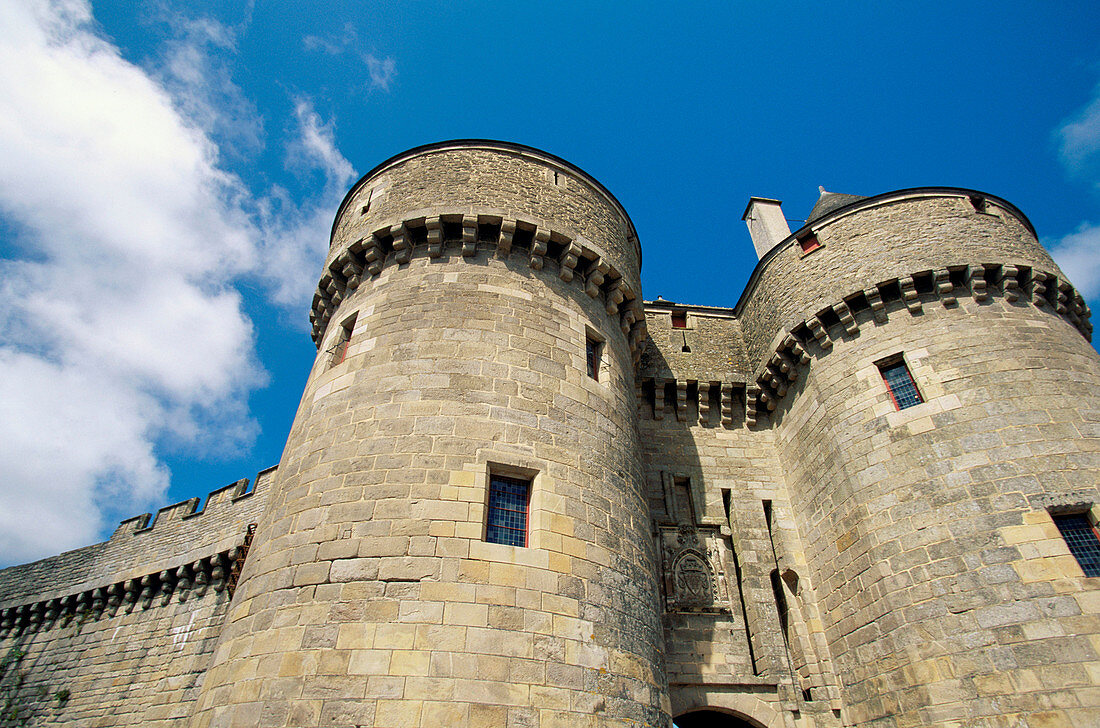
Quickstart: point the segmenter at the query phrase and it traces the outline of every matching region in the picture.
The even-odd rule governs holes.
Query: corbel
[[[208,575],[209,564],[206,560],[201,559],[194,562],[192,566],[192,570],[195,575],[194,583],[196,596],[203,597],[206,593],[209,583],[209,573]]]
[[[547,229],[540,227],[535,230],[531,248],[531,255],[529,261],[530,268],[537,270],[541,270],[544,265],[544,257],[547,251],[550,238],[550,234]]]
[[[751,427],[757,424],[759,412],[758,409],[758,400],[761,393],[759,387],[752,385],[746,388],[746,425]]]
[[[350,252],[346,252],[340,256],[341,272],[344,276],[346,280],[346,287],[348,291],[352,291],[356,290],[361,282],[363,268]]]
[[[833,344],[823,323],[818,316],[813,316],[806,321],[806,324],[810,330],[818,344],[821,348],[826,350],[831,348]]]
[[[1058,313],[1064,316],[1070,314],[1071,308],[1073,287],[1067,281],[1057,278],[1053,280],[1057,291],[1055,308]]]
[[[1047,296],[1050,289],[1050,283],[1048,274],[1040,272],[1032,271],[1031,283],[1031,302],[1037,307],[1046,307],[1049,303]]]
[[[443,224],[440,216],[425,217],[425,222],[428,251],[429,257],[433,259],[441,257],[443,249]]]
[[[395,259],[398,264],[404,264],[408,263],[411,257],[411,247],[407,229],[403,222],[390,227],[389,233],[393,240],[392,245],[395,252]]]
[[[697,386],[698,388],[698,398],[699,424],[706,427],[710,426],[710,417],[711,407],[710,394],[711,384],[708,382],[700,381]]]
[[[985,302],[989,297],[987,282],[985,276],[986,266],[982,264],[973,264],[968,266],[967,275],[973,297],[978,302]]]
[[[733,423],[733,384],[726,382],[720,383],[720,408],[721,424],[727,427],[731,427]]]
[[[919,298],[919,294],[916,289],[914,278],[911,275],[898,279],[898,284],[901,291],[903,301],[908,309],[911,313],[917,313],[922,312],[922,304]]]
[[[654,378],[654,420],[662,420],[664,416],[665,384],[665,380],[661,378]]]
[[[110,616],[115,616],[120,606],[125,595],[124,585],[116,583],[108,586],[106,591],[107,597],[107,606]]]
[[[148,609],[151,605],[153,599],[155,578],[153,575],[145,575],[140,582],[142,588],[139,598],[142,609]]]
[[[624,299],[624,295],[622,290],[623,280],[620,278],[613,281],[609,286],[607,290],[607,298],[605,308],[608,315],[616,315],[620,305]]]
[[[461,252],[464,257],[470,257],[475,255],[477,251],[477,242],[478,222],[476,217],[471,215],[464,215],[462,218],[462,245]]]
[[[1001,281],[1002,288],[1006,301],[1012,303],[1019,300],[1020,292],[1020,287],[1018,278],[1019,272],[1018,268],[1013,265],[1003,265],[1001,271]]]
[[[585,290],[586,294],[593,299],[599,296],[600,289],[604,282],[610,267],[599,258],[596,258],[591,265],[588,272]]]
[[[581,251],[581,249],[574,241],[570,241],[566,244],[559,262],[559,277],[566,282],[571,282],[574,276],[575,268],[578,262]]]
[[[211,569],[210,580],[215,592],[220,593],[225,589],[226,583],[226,576],[224,556],[219,553],[211,557]]]
[[[946,269],[939,269],[934,272],[934,283],[937,293],[945,307],[951,307],[957,305],[957,297],[953,292],[954,286],[950,279],[950,272]]]
[[[45,603],[43,611],[43,624],[44,628],[48,629],[52,627],[58,618],[60,609],[60,603],[58,599],[52,599]]]
[[[760,401],[764,404],[769,412],[775,410],[777,405],[778,396],[768,391],[768,389],[762,387],[759,396]]]
[[[631,308],[626,308],[622,313],[620,319],[620,328],[623,334],[625,335],[629,334],[630,328],[636,320],[636,316],[634,310]]]
[[[839,319],[847,334],[852,335],[858,333],[859,327],[852,314],[849,305],[844,300],[832,306],[832,309]]]
[[[382,270],[384,259],[380,239],[376,236],[372,235],[370,239],[364,246],[364,258],[368,272],[373,276],[378,275]]]
[[[510,252],[513,242],[516,229],[516,220],[504,219],[501,225],[501,231],[497,246],[497,254],[501,257],[506,257]]]
[[[887,314],[885,310],[885,305],[882,299],[881,294],[877,286],[873,286],[863,291],[864,295],[867,300],[872,312],[875,321],[881,324],[887,322]]]
[[[43,621],[44,603],[39,602],[32,605],[28,611],[28,629],[31,631],[37,631]]]
[[[175,580],[174,571],[162,570],[158,576],[160,583],[159,593],[161,606],[165,606],[171,601],[171,597],[176,585]]]
[[[676,417],[678,421],[686,421],[687,417],[687,381],[678,379],[676,382]]]
[[[191,583],[189,570],[187,565],[183,565],[178,568],[175,573],[177,598],[179,602],[184,602],[188,599]]]

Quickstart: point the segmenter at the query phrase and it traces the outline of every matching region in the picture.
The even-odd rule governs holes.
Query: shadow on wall
[[[738,684],[773,671],[755,648],[748,628],[750,607],[743,592],[743,561],[736,552],[730,528],[730,493],[707,481],[714,476],[713,467],[705,473],[699,443],[707,448],[717,432],[744,431],[743,407],[732,407],[741,414],[723,418],[721,383],[681,381],[652,340],[646,348],[640,375],[642,398],[639,422],[645,456],[648,491],[664,596],[665,660],[674,710],[700,705],[696,692],[716,676]],[[705,717],[692,721],[681,726],[705,725]],[[778,622],[772,618],[772,632],[778,634]]]

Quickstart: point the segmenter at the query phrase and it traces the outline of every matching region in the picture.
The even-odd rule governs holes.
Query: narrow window
[[[590,336],[586,336],[586,367],[587,375],[593,380],[598,381],[601,364],[602,342]]]
[[[675,328],[683,329],[687,328],[687,317],[685,311],[674,311],[671,313],[672,327]]]
[[[486,542],[525,547],[527,545],[528,529],[528,515],[531,480],[494,475],[490,475],[490,488],[487,519]]]
[[[808,233],[798,239],[803,254],[808,253],[821,247],[821,245],[814,233]]]
[[[691,493],[691,482],[690,478],[674,478],[674,489],[678,523],[686,525],[694,525],[695,521],[695,512],[694,505]]]
[[[1077,560],[1086,576],[1100,576],[1100,536],[1095,525],[1090,522],[1086,513],[1074,513],[1076,514],[1052,515],[1054,521],[1071,552]]]
[[[923,399],[909,370],[903,359],[899,357],[882,362],[877,365],[893,401],[898,410],[904,409],[922,403]]]
[[[342,324],[341,328],[336,341],[330,349],[331,354],[330,367],[338,365],[344,361],[353,332],[356,319],[355,314]]]

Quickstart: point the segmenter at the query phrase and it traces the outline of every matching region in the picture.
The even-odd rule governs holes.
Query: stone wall
[[[182,602],[177,595],[164,607],[158,601],[145,609],[141,604],[120,605],[112,617],[110,608],[101,614],[73,616],[0,639],[0,661],[5,662],[0,680],[0,700],[4,708],[0,726],[61,725],[112,728],[119,726],[185,726],[222,624],[229,600],[228,592],[211,588],[202,596],[192,593]]]
[[[34,602],[58,598],[167,569],[173,569],[238,545],[242,542],[248,524],[256,521],[263,508],[275,470],[269,468],[256,476],[254,487],[245,479],[210,492],[199,511],[200,498],[192,498],[161,509],[155,514],[142,514],[121,522],[108,541],[67,552],[41,560],[0,570],[0,610]]]
[[[1036,242],[1031,226],[1015,208],[990,198],[980,212],[962,190],[932,192],[904,191],[872,198],[854,210],[840,211],[811,225],[821,247],[806,254],[793,238],[761,261],[738,307],[751,364],[756,368],[769,354],[776,334],[859,291],[883,281],[910,276],[915,273],[983,263],[1013,264],[1062,275],[1047,253]]]
[[[928,296],[918,313],[896,304],[885,326],[875,326],[868,312],[857,336],[839,336],[828,351],[816,351],[807,375],[781,408],[777,444],[829,642],[845,691],[849,720],[858,725],[1010,725],[1022,719],[1029,725],[1086,725],[1095,718],[1096,700],[1089,687],[1099,668],[1100,620],[1097,616],[1097,579],[1085,579],[1047,514],[1047,506],[1100,502],[1100,370],[1096,353],[1074,327],[1057,316],[1022,302],[960,300],[951,308]],[[875,362],[902,353],[926,402],[897,412]]]
[[[841,704],[815,599],[783,472],[775,452],[774,430],[747,426],[745,400],[748,369],[740,339],[740,325],[730,311],[657,302],[647,303],[647,329],[650,334],[640,367],[640,423],[654,532],[661,558],[667,672],[674,715],[699,706],[725,707],[754,720],[786,714],[811,717],[818,726],[840,725],[834,712]],[[710,599],[684,592],[689,586],[680,562],[685,555],[702,554],[714,582]],[[802,574],[797,595],[792,593],[789,601],[800,609],[780,619],[773,587],[772,572]],[[687,328],[672,328],[670,310],[685,310]],[[790,625],[785,639],[783,621]]]
[[[331,322],[354,322],[345,356],[333,358],[329,344],[337,333],[329,324],[280,466],[280,474],[201,696],[195,726],[247,725],[656,726],[667,723],[655,563],[635,416],[633,322],[625,319],[611,291],[591,284],[592,258],[568,255],[568,242],[536,252],[537,237],[515,247],[499,229],[487,240],[473,227],[468,237],[425,225],[423,240],[406,230],[418,229],[413,218],[377,251],[381,264],[327,299]],[[434,154],[383,170],[392,209],[416,208],[418,194],[453,204],[452,194],[486,199],[507,193],[515,220],[545,219],[539,195],[527,191],[527,184],[550,185],[543,162],[517,159],[508,149],[487,154],[474,149]],[[528,548],[486,542],[486,503],[491,473],[521,477],[530,481]],[[629,235],[626,220],[609,215],[572,228],[579,235],[603,236],[583,244],[623,277],[637,270],[637,259],[612,257]],[[598,378],[586,374],[586,339],[602,343]],[[337,247],[358,237],[337,224]],[[439,185],[438,196],[417,190],[426,178]],[[344,207],[344,216],[361,216],[359,204]],[[479,194],[481,179],[494,187]]]
[[[230,596],[233,567],[249,525],[257,520],[274,470],[261,472],[252,491],[247,479],[210,493],[201,512],[196,498],[159,510],[154,520],[149,513],[124,521],[106,542],[0,572],[0,725],[72,725],[93,726],[182,725],[188,715],[224,619]]]

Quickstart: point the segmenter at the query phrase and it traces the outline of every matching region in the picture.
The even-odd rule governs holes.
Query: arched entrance
[[[703,709],[685,713],[675,718],[674,723],[678,728],[757,728],[754,724],[729,714],[712,710]]]

